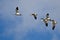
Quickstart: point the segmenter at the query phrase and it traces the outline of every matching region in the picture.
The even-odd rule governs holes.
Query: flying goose
[[[51,20],[52,24],[52,30],[56,29],[55,28],[55,26],[57,22],[55,20]]]
[[[51,20],[49,16],[49,13],[47,13],[46,16],[46,18],[41,18],[44,23],[45,23],[46,27],[48,26],[48,21],[50,21]]]
[[[37,15],[38,14],[34,13],[32,15],[36,21],[37,18]]]
[[[19,14],[19,9],[20,8],[16,7],[16,11],[15,15],[17,16],[21,16],[20,12]]]

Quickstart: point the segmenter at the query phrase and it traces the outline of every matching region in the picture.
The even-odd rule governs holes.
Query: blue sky
[[[0,0],[0,40],[60,40],[60,26],[59,28],[60,24],[60,0]],[[57,22],[56,27],[54,31],[52,30],[52,26],[50,22],[49,21],[49,25],[47,28],[41,20],[42,16],[44,18],[47,12],[48,14],[49,12],[51,19],[55,19]],[[19,12],[23,15],[21,16],[17,16],[13,15],[15,14],[15,9],[18,5],[19,8]],[[30,15],[34,12],[35,12],[39,15],[37,17],[39,18],[36,20]]]

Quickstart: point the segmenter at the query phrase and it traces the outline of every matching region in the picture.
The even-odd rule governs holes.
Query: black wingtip
[[[48,26],[48,23],[45,23],[46,27]]]
[[[37,17],[34,18],[37,19]]]
[[[55,26],[53,26],[52,29],[53,31],[55,28]]]

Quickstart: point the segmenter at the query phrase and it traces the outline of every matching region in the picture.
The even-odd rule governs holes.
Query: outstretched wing
[[[37,19],[37,16],[35,14],[34,18]]]

